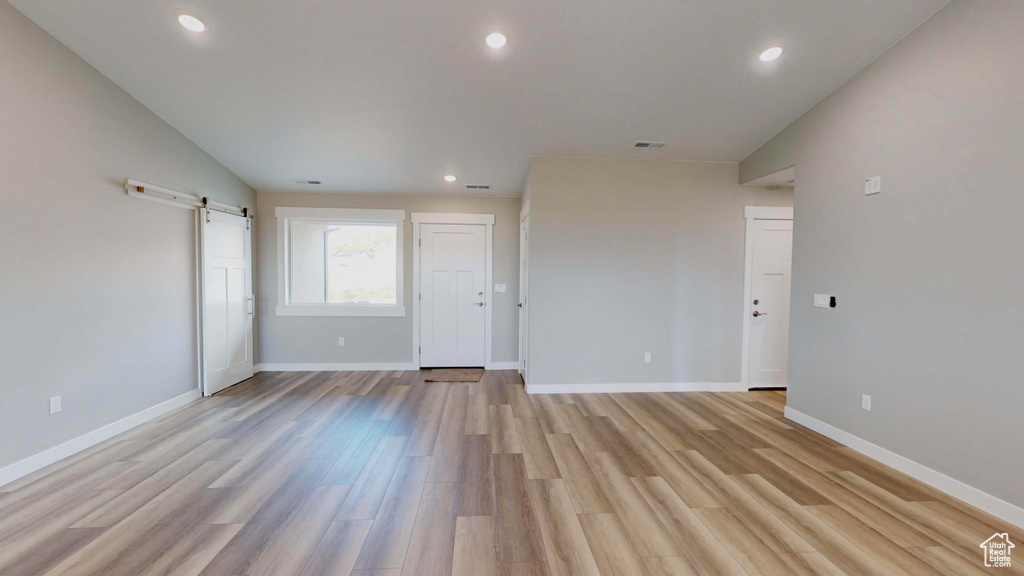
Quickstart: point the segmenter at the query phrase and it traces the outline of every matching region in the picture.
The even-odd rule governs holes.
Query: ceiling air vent
[[[321,185],[321,181],[317,180],[295,180],[293,181],[297,184],[319,185]]]
[[[488,190],[491,188],[490,185],[467,185],[466,188],[469,189],[473,189]]]
[[[634,144],[634,148],[645,149],[661,149],[665,147],[665,142],[639,141]]]

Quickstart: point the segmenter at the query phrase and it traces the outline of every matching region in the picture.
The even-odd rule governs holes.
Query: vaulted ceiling
[[[640,158],[738,162],[886,50],[947,2],[943,0],[643,0],[517,0],[513,2],[454,0],[195,0],[173,1],[91,0],[10,0],[12,4],[257,189],[379,193],[469,193],[465,185],[489,185],[492,195],[517,195],[522,190],[532,155]],[[185,30],[176,19],[181,12],[198,16],[208,28],[199,35]],[[509,42],[501,51],[488,48],[483,39],[492,31],[504,32]],[[757,57],[765,48],[783,46],[782,57],[766,64]],[[636,140],[665,141],[664,150],[635,150]],[[453,184],[441,180],[446,173],[459,176]],[[321,185],[296,184],[296,180],[321,180]]]

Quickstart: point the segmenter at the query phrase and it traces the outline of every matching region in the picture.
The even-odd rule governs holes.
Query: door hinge
[[[420,239],[422,238],[418,239],[418,246],[421,247],[422,247],[422,239]]]
[[[419,293],[418,296],[418,300],[422,301],[422,293]]]
[[[422,346],[418,347],[418,351],[421,355],[422,351],[422,347],[420,347]]]
[[[247,216],[246,221],[246,230],[250,230],[251,218],[250,220]]]

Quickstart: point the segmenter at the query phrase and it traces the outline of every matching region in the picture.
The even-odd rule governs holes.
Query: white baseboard
[[[185,405],[201,397],[201,391],[197,389],[166,401],[107,425],[0,469],[0,487],[91,447]]]
[[[420,369],[414,363],[264,363],[256,366],[256,372],[308,372],[331,371],[351,371],[355,372],[366,371],[397,371],[416,370]]]
[[[740,392],[747,391],[747,386],[740,383],[615,383],[593,384],[528,384],[525,389],[528,394],[577,394],[600,393],[641,393],[664,392]]]
[[[869,457],[908,475],[935,488],[1020,528],[1024,528],[1024,509],[907,458],[792,408],[785,407],[785,417],[849,447]]]
[[[255,365],[255,372],[307,372],[330,371],[351,371],[355,372],[366,371],[406,371],[417,370],[421,368],[412,363],[267,363]],[[487,365],[486,370],[518,370],[518,362],[493,362]]]

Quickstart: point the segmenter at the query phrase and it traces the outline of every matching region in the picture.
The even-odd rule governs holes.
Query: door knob
[[[473,304],[479,307],[482,307],[486,304],[483,302],[480,302]]]
[[[753,314],[754,318],[762,316],[767,315],[766,313],[761,313],[757,311],[754,311]]]
[[[758,305],[759,304],[759,300],[757,299],[756,298],[753,302],[754,305]]]
[[[517,305],[519,308],[523,308],[523,304],[522,303],[518,303]]]

